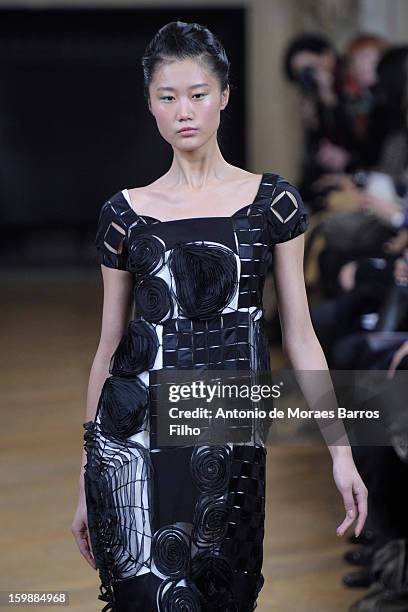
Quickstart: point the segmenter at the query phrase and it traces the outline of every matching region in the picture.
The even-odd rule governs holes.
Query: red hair
[[[346,56],[349,57],[355,53],[367,48],[373,48],[383,52],[388,45],[388,41],[380,35],[374,34],[364,33],[358,35],[351,40],[348,45],[346,49]]]

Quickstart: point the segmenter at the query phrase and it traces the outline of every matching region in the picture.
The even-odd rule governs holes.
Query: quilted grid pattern
[[[261,302],[265,275],[268,261],[266,256],[267,250],[267,246],[261,242],[263,222],[263,215],[256,210],[245,217],[234,219],[234,229],[236,236],[238,247],[238,252],[241,262],[241,273],[239,283],[239,287],[238,308],[249,308],[258,306]]]
[[[244,359],[245,367],[249,368],[249,357],[248,334],[249,322],[248,313],[236,311],[236,312],[222,314],[207,320],[178,319],[167,322],[164,328],[162,344],[163,356],[163,368],[191,368],[205,365],[217,370],[225,367],[241,369],[243,364],[239,363]]]
[[[227,507],[230,513],[227,533],[222,550],[229,558],[235,570],[256,573],[260,571],[262,563],[262,545],[264,534],[265,496],[265,486],[264,481],[265,477],[266,449],[259,447],[245,445],[241,446],[237,445],[233,449],[233,458],[227,498]]]

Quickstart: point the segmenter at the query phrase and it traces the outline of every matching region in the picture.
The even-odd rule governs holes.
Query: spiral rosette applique
[[[116,376],[111,376],[106,379],[102,388],[97,410],[100,424],[100,429],[105,436],[124,440],[143,429],[147,419],[147,408],[149,397],[148,388],[137,376],[133,379]]]
[[[238,284],[237,265],[234,253],[227,247],[203,243],[182,243],[171,250],[167,262],[175,283],[176,291],[175,297],[181,313],[186,317],[193,319],[207,319],[222,311],[230,303],[236,292]]]
[[[170,578],[161,583],[157,592],[157,601],[156,603],[158,612],[203,612],[201,604],[201,597],[199,592],[193,582],[187,579],[177,581]]]
[[[190,536],[182,529],[174,525],[169,525],[161,528],[156,531],[152,539],[152,557],[158,571],[162,574],[173,579],[178,579],[187,575],[190,559]]]
[[[134,290],[134,294],[136,311],[146,320],[155,323],[160,322],[172,317],[174,308],[173,303],[173,299],[169,288],[166,282],[163,278],[156,276],[141,278],[136,284]]]
[[[149,274],[156,273],[163,267],[165,260],[165,246],[162,240],[153,235],[138,236],[131,245],[129,252],[128,266],[128,270],[134,274],[144,276]]]
[[[233,584],[233,570],[227,558],[218,551],[208,549],[199,552],[192,558],[191,578],[197,586],[204,601],[204,609],[216,612],[238,612],[238,608],[236,602],[232,586]]]
[[[231,450],[228,445],[222,446],[214,446],[210,445],[208,446],[195,447],[191,456],[191,468],[192,478],[194,483],[200,492],[215,495],[225,493],[229,482],[231,470]]]
[[[146,321],[140,320],[133,320],[128,323],[128,327],[110,361],[109,371],[112,375],[133,377],[142,372],[152,368],[159,348],[159,342],[156,331],[152,325]]]
[[[226,500],[223,498],[216,498],[212,496],[201,495],[196,503],[192,537],[197,546],[222,543],[228,528],[228,511],[226,505]]]

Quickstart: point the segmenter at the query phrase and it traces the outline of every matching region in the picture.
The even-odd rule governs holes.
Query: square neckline
[[[184,221],[220,219],[231,219],[233,218],[242,211],[250,207],[258,200],[265,177],[266,173],[262,172],[261,176],[255,196],[251,202],[241,207],[229,215],[204,216],[192,217],[185,217],[176,219],[164,220],[159,219],[150,215],[140,214],[136,212],[131,203],[131,199],[128,188],[123,189],[121,193],[129,208],[138,218],[147,219],[151,219],[159,223],[170,223]],[[124,192],[126,191],[127,197],[126,197]]]

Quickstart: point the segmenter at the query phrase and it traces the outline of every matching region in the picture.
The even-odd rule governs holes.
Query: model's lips
[[[189,132],[193,132],[197,131],[197,128],[190,127],[186,127],[179,130],[178,133]]]

